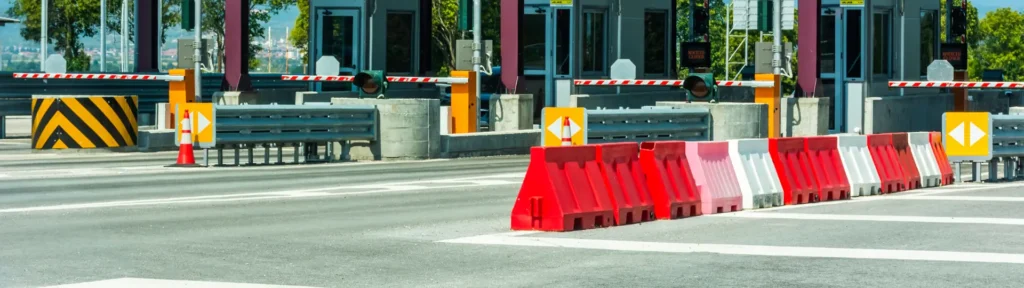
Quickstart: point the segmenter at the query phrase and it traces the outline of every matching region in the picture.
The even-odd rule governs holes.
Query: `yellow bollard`
[[[450,119],[451,133],[455,134],[470,133],[477,132],[478,121],[477,108],[478,103],[475,89],[477,80],[476,74],[469,71],[451,71],[451,77],[458,78],[468,78],[467,84],[452,84],[451,89],[451,114]]]
[[[768,106],[768,138],[777,138],[781,137],[780,101],[781,95],[781,76],[772,74],[755,74],[755,80],[760,81],[773,81],[775,87],[767,88],[755,88],[755,102],[769,105]]]
[[[175,111],[178,104],[191,103],[195,102],[195,86],[194,69],[171,69],[167,74],[174,76],[184,76],[184,81],[173,81],[169,82],[169,93],[167,114],[167,118],[170,123],[165,123],[165,127],[174,128],[176,127],[176,123],[174,123],[175,115]]]

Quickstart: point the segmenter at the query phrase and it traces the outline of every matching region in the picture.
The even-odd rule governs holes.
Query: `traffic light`
[[[459,0],[458,7],[458,30],[463,31],[471,30],[472,17],[473,13],[473,0]]]
[[[188,31],[194,29],[195,25],[195,12],[196,14],[195,0],[181,0],[181,29]]]
[[[702,38],[704,36],[709,34],[709,13],[707,7],[701,6],[694,6],[693,14],[694,36]]]
[[[966,36],[967,30],[967,14],[965,9],[961,7],[954,7],[951,11],[950,17],[951,23],[951,28],[950,26],[952,37],[958,42],[962,36]]]
[[[712,73],[692,73],[684,81],[682,87],[687,93],[687,101],[690,102],[696,101],[701,102],[709,102],[713,103],[717,102],[718,96],[718,89],[717,84]]]
[[[384,93],[386,92],[388,85],[387,79],[383,71],[375,70],[370,71],[363,71],[355,75],[352,82],[354,86],[358,87],[360,98],[368,96],[380,99],[385,99]]]

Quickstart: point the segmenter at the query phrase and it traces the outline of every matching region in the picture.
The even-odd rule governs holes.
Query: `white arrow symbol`
[[[982,139],[982,137],[986,136],[986,133],[973,123],[970,123],[970,142],[969,146],[972,146]]]
[[[557,136],[560,137],[562,136],[562,119],[565,117],[558,117],[556,121],[547,127],[547,131],[548,131]],[[570,124],[570,132],[574,137],[581,129],[581,127],[570,118],[569,120]]]
[[[962,122],[956,127],[951,131],[947,134],[951,137],[959,144],[962,146],[964,145],[964,140],[965,134],[964,127],[964,123]]]
[[[203,132],[211,124],[209,120],[202,113],[197,111],[196,113],[196,117],[198,122],[197,128],[198,128],[196,133],[197,135]]]

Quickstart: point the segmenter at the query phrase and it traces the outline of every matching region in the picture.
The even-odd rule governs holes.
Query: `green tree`
[[[294,25],[294,29],[291,30],[288,36],[290,43],[297,48],[302,58],[302,62],[304,65],[308,63],[308,50],[309,36],[308,32],[309,28],[309,0],[298,0],[297,3],[299,14],[295,20]]]
[[[432,0],[432,22],[433,54],[433,62],[438,75],[447,75],[455,66],[455,44],[459,34],[457,27],[458,5],[458,0]]]
[[[979,46],[974,49],[971,68],[971,75],[980,76],[983,69],[1003,69],[1006,80],[1017,81],[1024,80],[1024,58],[1020,54],[1024,49],[1024,13],[1016,11],[1010,8],[1000,8],[986,14],[980,22],[978,29],[980,33]]]
[[[288,7],[295,5],[297,0],[250,0],[250,11],[248,27],[250,39],[258,39],[266,37],[266,29],[265,24],[269,21],[271,16],[277,14],[282,10]],[[203,0],[202,14],[202,28],[204,33],[213,33],[218,47],[224,47],[225,27],[225,0]],[[258,45],[249,45],[249,65],[250,69],[260,66],[260,61],[257,55],[262,51],[262,47]],[[216,53],[218,66],[215,71],[223,71],[224,56],[225,50],[220,48]]]

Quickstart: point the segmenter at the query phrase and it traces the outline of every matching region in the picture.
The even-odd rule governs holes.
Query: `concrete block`
[[[236,91],[216,92],[212,99],[213,103],[220,105],[264,105],[268,104],[291,105],[295,105],[295,92],[288,90],[269,90],[265,91]]]
[[[489,116],[489,123],[491,131],[510,131],[527,130],[531,128],[533,124],[534,106],[533,95],[529,94],[503,94],[494,96],[490,99]]]
[[[540,145],[541,129],[530,129],[532,130],[514,131],[504,131],[443,135],[441,137],[441,141],[444,152],[443,155],[447,158],[491,156],[506,155],[524,155],[529,154],[530,147]]]
[[[354,141],[350,143],[348,158],[354,160],[386,160],[429,159],[439,157],[441,153],[440,136],[440,110],[439,99],[375,99],[335,98],[330,102],[334,105],[376,105],[378,113],[378,141]],[[336,144],[335,151],[343,151],[341,145]]]
[[[358,98],[358,93],[354,92],[343,92],[335,91],[327,92],[305,91],[298,92],[295,92],[295,105],[301,105],[313,103],[324,103],[329,104],[333,98]]]
[[[156,129],[152,130],[140,130],[138,133],[138,151],[142,152],[176,151],[178,149],[175,143],[175,130],[171,129]]]
[[[656,106],[666,106],[683,108],[690,107],[695,107],[708,108],[711,112],[712,123],[713,127],[712,136],[714,141],[721,141],[739,139],[762,138],[766,138],[768,133],[766,122],[769,107],[765,104],[753,103],[709,103],[697,102],[693,103],[679,102],[657,102]]]
[[[1009,110],[1009,115],[1024,115],[1024,107],[1010,107]]]
[[[953,109],[952,95],[948,94],[941,95],[913,96],[889,97],[869,97],[865,99],[864,112],[864,134],[874,134],[900,132],[929,131],[940,131],[942,126],[941,119],[943,113]]]
[[[826,97],[810,98],[803,98],[783,97],[781,100],[781,113],[782,136],[787,137],[797,137],[827,135],[828,131],[828,126],[830,114],[829,110],[830,108],[831,99]]]

